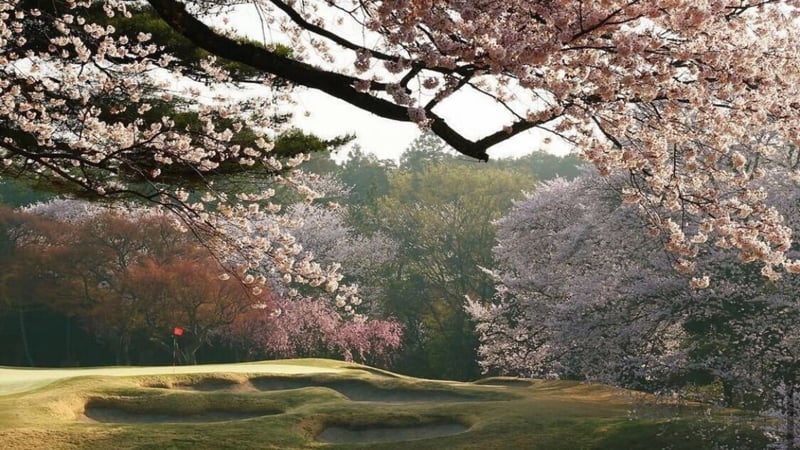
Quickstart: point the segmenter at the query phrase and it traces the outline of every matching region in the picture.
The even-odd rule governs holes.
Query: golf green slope
[[[198,366],[35,370],[0,368],[0,449],[123,449],[127,448],[164,449],[376,449],[645,449],[762,448],[766,445],[754,418],[735,411],[713,411],[698,405],[656,405],[645,395],[603,386],[560,381],[489,379],[474,383],[439,382],[402,376],[364,366],[333,361],[308,359],[241,364]]]

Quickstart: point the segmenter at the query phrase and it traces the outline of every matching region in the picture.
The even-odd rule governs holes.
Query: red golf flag
[[[179,327],[174,327],[173,334],[176,336],[182,336],[183,332],[184,332],[183,328]]]

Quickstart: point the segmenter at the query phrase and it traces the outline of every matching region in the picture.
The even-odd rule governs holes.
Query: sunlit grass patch
[[[171,373],[171,368],[137,368],[135,376],[122,376],[117,368],[105,376],[95,368],[88,377],[80,369],[67,378],[61,370],[51,383],[0,397],[0,448],[81,448],[336,449],[365,448],[431,450],[454,449],[595,449],[714,448],[714,442],[726,442],[729,448],[760,448],[765,440],[754,426],[755,418],[740,412],[720,411],[709,416],[705,408],[692,405],[654,405],[648,396],[602,385],[510,378],[491,378],[472,383],[442,382],[417,379],[353,364],[323,360],[293,360],[284,362],[211,366],[214,370]]]

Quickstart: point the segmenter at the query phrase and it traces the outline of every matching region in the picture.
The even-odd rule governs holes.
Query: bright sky
[[[296,114],[296,124],[299,128],[326,138],[351,132],[356,134],[356,144],[360,145],[365,152],[372,153],[383,159],[398,159],[400,155],[411,142],[421,132],[415,124],[384,119],[354,107],[340,100],[315,90],[306,90],[297,97],[298,107]],[[467,94],[463,94],[458,98],[451,99],[437,110],[455,128],[470,138],[476,139],[500,129],[507,117],[491,105],[487,108],[484,99]],[[558,144],[556,139],[550,144],[544,144],[545,133],[530,131],[519,135],[492,148],[489,152],[491,158],[519,156],[539,149],[562,155],[568,152],[567,148]]]
[[[296,96],[295,126],[324,138],[328,138],[349,133],[355,134],[356,138],[352,145],[359,145],[365,152],[372,153],[383,159],[398,159],[400,155],[421,132],[415,124],[384,119],[352,106],[347,103],[316,90],[305,89]],[[511,114],[485,96],[474,91],[459,94],[443,102],[434,111],[447,121],[449,125],[466,137],[475,140],[497,131],[513,122]],[[523,155],[536,150],[543,150],[558,154],[565,154],[569,149],[559,139],[538,130],[533,130],[520,134],[490,149],[489,154],[493,158]],[[221,16],[210,20],[226,28],[235,28],[237,33],[259,40],[269,35],[269,41],[275,38],[274,31],[263,27],[257,12],[249,5],[242,5],[233,13],[229,15],[227,24],[223,25]],[[545,137],[553,138],[551,143],[545,144]],[[349,53],[344,58],[353,58]]]

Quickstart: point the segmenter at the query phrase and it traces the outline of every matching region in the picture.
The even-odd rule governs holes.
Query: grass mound
[[[222,376],[213,375],[208,376],[177,378],[170,379],[157,378],[152,381],[144,381],[141,385],[145,387],[161,389],[169,389],[208,392],[224,391],[229,392],[244,392],[254,390],[247,377],[243,376],[232,376],[234,375]]]
[[[728,448],[763,448],[767,442],[755,426],[758,418],[740,412],[720,410],[709,416],[705,407],[686,405],[652,405],[647,396],[605,386],[572,382],[492,378],[473,383],[441,382],[417,379],[357,365],[325,360],[296,360],[210,366],[19,371],[0,368],[0,449],[92,449],[96,448],[193,449],[341,449],[364,448],[432,450],[451,449],[649,449],[665,448],[693,450],[719,447],[721,442]],[[33,374],[27,381],[21,374]]]
[[[472,382],[477,385],[502,386],[528,387],[533,385],[532,380],[528,380],[519,378],[511,377],[490,377]]]
[[[218,422],[247,419],[266,415],[259,413],[247,413],[227,411],[220,411],[212,410],[198,414],[155,414],[135,413],[120,409],[101,407],[86,407],[85,417],[92,422],[115,423],[191,423]]]
[[[424,388],[418,383],[384,382],[382,387],[366,380],[351,379],[347,380],[316,377],[315,378],[266,376],[251,379],[252,384],[257,390],[266,391],[297,389],[316,386],[328,388],[338,392],[351,401],[364,402],[407,403],[430,402],[436,403],[447,402],[481,401],[496,400],[509,400],[509,396],[485,395],[479,396],[471,393],[454,390]]]

